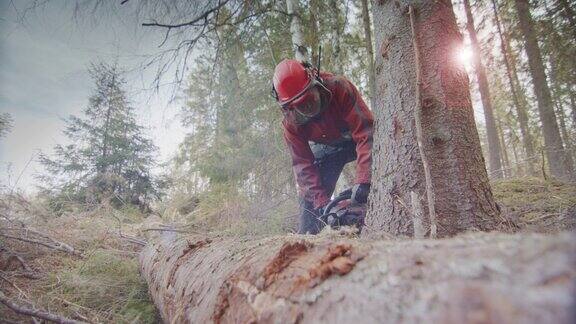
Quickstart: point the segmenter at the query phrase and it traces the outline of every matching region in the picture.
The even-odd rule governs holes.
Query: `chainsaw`
[[[329,226],[333,229],[337,229],[343,226],[356,226],[360,232],[361,231],[366,213],[367,208],[365,204],[355,204],[351,202],[352,189],[348,189],[343,191],[326,205],[322,214],[320,217],[320,221]]]

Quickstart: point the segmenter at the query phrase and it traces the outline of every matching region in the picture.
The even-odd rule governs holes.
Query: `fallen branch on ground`
[[[148,228],[141,231],[145,232],[152,231],[171,232],[179,233],[192,234],[196,234],[200,232],[196,232],[187,230],[182,230],[170,228]]]
[[[1,273],[0,274],[0,279],[4,280],[6,282],[14,288],[22,295],[26,298],[29,298],[24,291],[20,289],[17,285],[7,278]]]
[[[0,290],[0,302],[15,312],[19,314],[41,319],[57,323],[68,324],[74,324],[87,323],[71,319],[56,314],[50,313],[46,311],[22,305],[18,305],[7,297]]]
[[[83,257],[83,255],[75,250],[74,248],[67,244],[51,239],[52,244],[32,239],[0,233],[0,236],[10,239],[16,240],[20,241],[34,244],[46,247],[55,250],[71,254],[79,257]]]
[[[119,231],[119,236],[124,239],[130,242],[141,246],[145,246],[147,243],[147,241],[143,240],[133,237],[127,235],[120,232]]]

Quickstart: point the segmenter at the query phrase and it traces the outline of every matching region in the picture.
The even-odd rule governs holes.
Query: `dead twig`
[[[113,214],[111,216],[117,220],[118,224],[118,236],[132,243],[137,244],[141,246],[145,246],[147,243],[147,241],[136,238],[122,233],[122,220],[117,216]]]
[[[187,230],[182,230],[170,228],[149,228],[141,230],[144,232],[153,231],[162,231],[169,232],[184,233],[188,234],[193,233],[198,233],[200,232],[196,232]]]
[[[71,254],[72,255],[80,257],[83,257],[81,253],[77,252],[74,248],[64,243],[53,240],[54,245],[44,242],[32,239],[0,233],[0,236],[10,239],[16,240],[20,241],[34,244],[46,247],[55,250]]]
[[[122,238],[132,243],[137,244],[142,246],[146,246],[147,245],[147,241],[143,240],[133,237],[123,234],[120,231],[119,236]]]
[[[74,324],[87,323],[85,322],[77,321],[69,318],[31,307],[20,305],[14,302],[4,295],[4,293],[0,291],[0,302],[15,312],[19,314],[41,319],[57,323],[68,324]]]
[[[413,234],[415,239],[424,239],[426,232],[424,228],[423,222],[423,211],[422,206],[420,200],[420,196],[416,192],[412,191],[410,192],[411,198],[412,211],[413,227]]]
[[[7,278],[1,273],[0,274],[0,278],[9,284],[14,288],[22,295],[26,298],[28,299],[29,298],[24,291],[23,291],[14,283]]]
[[[414,8],[410,4],[408,9],[409,13],[414,55],[414,61],[416,72],[416,105],[414,112],[416,131],[416,135],[419,152],[422,161],[425,178],[425,185],[427,197],[428,213],[430,224],[430,238],[436,238],[437,232],[435,205],[435,196],[433,188],[432,179],[428,161],[424,151],[423,136],[421,116],[421,111],[422,107],[420,90],[422,85],[420,59],[420,53],[417,38]]]
[[[221,2],[216,6],[207,10],[200,15],[187,22],[176,24],[170,24],[154,22],[148,23],[142,23],[142,26],[147,27],[151,26],[156,27],[161,27],[170,29],[174,28],[178,28],[188,26],[202,26],[203,24],[198,25],[198,21],[204,20],[204,24],[207,24],[207,19],[209,15],[220,10],[224,6],[231,0],[226,0]]]
[[[31,279],[40,279],[42,276],[39,274],[35,273],[36,271],[30,267],[27,263],[22,257],[15,253],[3,247],[0,247],[0,252],[3,251],[9,256],[9,260],[16,260],[21,266],[21,267],[25,270],[21,272],[19,271],[11,272],[12,275],[21,276]]]
[[[9,255],[9,258],[14,259],[19,262],[22,267],[25,271],[32,272],[33,272],[32,268],[26,263],[24,259],[15,253],[3,247],[0,247],[0,252],[2,251],[7,252],[5,253]]]

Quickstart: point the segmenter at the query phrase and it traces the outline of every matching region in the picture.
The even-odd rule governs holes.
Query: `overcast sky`
[[[145,89],[151,85],[151,74],[135,68],[142,62],[142,55],[156,52],[162,39],[162,34],[142,29],[139,24],[118,14],[101,19],[96,23],[92,21],[74,21],[71,8],[61,1],[53,1],[51,5],[27,14],[25,22],[20,19],[25,9],[31,1],[0,0],[0,112],[10,112],[14,121],[14,129],[4,138],[0,139],[0,183],[9,187],[16,186],[30,192],[35,186],[34,174],[43,171],[35,159],[39,150],[50,154],[53,145],[66,142],[61,132],[65,123],[61,120],[71,114],[80,115],[93,86],[87,71],[88,65],[95,60],[118,61],[120,65],[129,70],[129,96],[137,110],[140,123],[150,128],[150,135],[159,148],[158,161],[166,161],[176,150],[178,143],[183,139],[184,131],[177,118],[180,102],[172,100],[173,88],[161,89],[158,95]]]

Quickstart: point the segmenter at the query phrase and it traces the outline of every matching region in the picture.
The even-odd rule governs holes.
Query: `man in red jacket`
[[[366,203],[370,188],[371,174],[371,154],[373,130],[373,116],[355,86],[346,78],[326,73],[318,75],[318,71],[310,66],[294,60],[286,59],[279,63],[276,67],[273,79],[273,94],[282,108],[284,116],[284,134],[292,159],[293,170],[296,178],[300,196],[300,216],[299,233],[317,234],[324,225],[318,219],[333,193],[339,176],[346,163],[357,160],[356,177],[352,193],[352,203]]]

